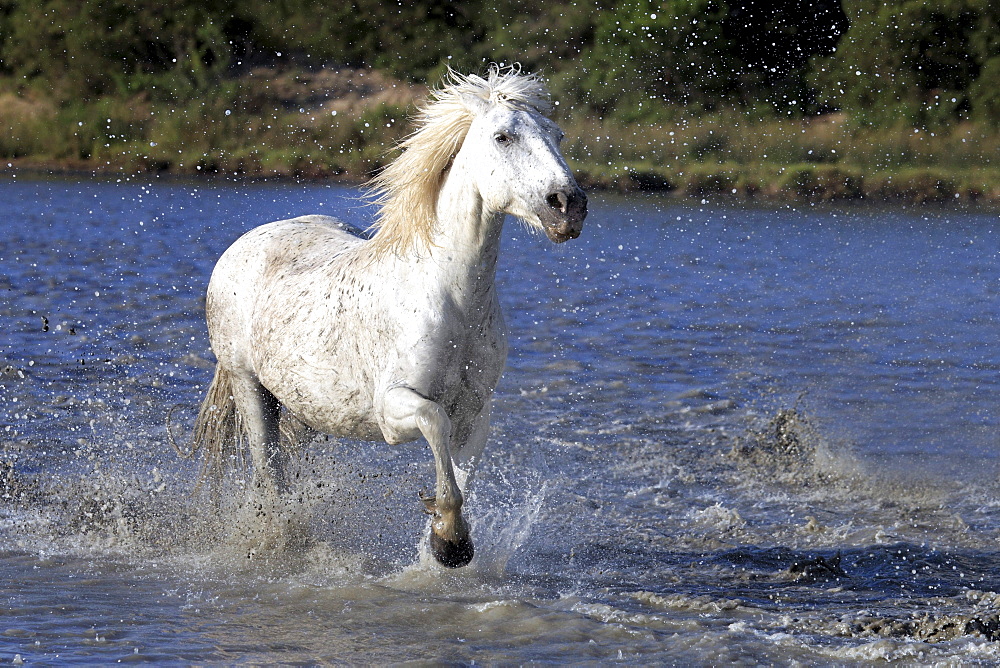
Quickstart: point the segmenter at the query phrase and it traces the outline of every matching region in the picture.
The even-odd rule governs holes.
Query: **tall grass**
[[[569,137],[563,147],[569,161],[587,185],[627,190],[656,188],[700,197],[718,193],[801,199],[874,197],[924,201],[954,198],[1000,200],[1000,129],[968,122],[933,130],[900,125],[881,129],[856,126],[839,113],[808,119],[779,118],[736,110],[694,117],[681,108],[661,108],[652,120],[623,121],[590,117],[569,111],[558,119]],[[230,81],[206,98],[184,102],[154,101],[145,96],[56,103],[34,96],[0,92],[0,159],[26,164],[121,171],[221,172],[251,176],[288,175],[364,179],[380,168],[407,131],[408,106],[404,102],[345,105],[295,103],[267,91],[268,83]]]
[[[236,92],[177,104],[150,101],[146,98],[102,98],[88,103],[70,102],[57,108],[48,103],[7,94],[0,96],[0,158],[43,165],[125,171],[222,172],[249,175],[337,175],[362,179],[377,170],[405,131],[406,108],[385,104],[334,113],[320,109],[286,108],[281,104],[251,104]]]

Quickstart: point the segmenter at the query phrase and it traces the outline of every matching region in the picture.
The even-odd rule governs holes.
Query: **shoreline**
[[[764,165],[757,167],[722,163],[715,165],[696,163],[673,170],[664,169],[626,170],[618,174],[598,174],[594,176],[584,170],[581,181],[591,187],[622,192],[666,192],[679,197],[702,198],[723,195],[751,201],[815,202],[840,201],[869,201],[885,203],[917,204],[954,202],[1000,205],[1000,171],[992,171],[986,176],[983,171],[950,171],[937,167],[910,167],[893,170],[864,171],[852,166],[818,164]]]
[[[599,171],[587,166],[573,168],[581,187],[592,192],[619,194],[651,194],[679,201],[706,199],[744,202],[779,203],[855,202],[878,205],[956,204],[1000,209],[1000,187],[978,187],[934,167],[863,173],[859,170],[837,165],[767,165],[753,170],[730,164],[710,165],[699,163],[672,170],[625,166],[613,171]],[[351,187],[362,187],[368,176],[317,166],[313,169],[291,168],[263,170],[170,168],[128,170],[119,165],[97,165],[90,161],[56,161],[21,158],[0,161],[0,179],[15,179],[20,176],[32,179],[125,179],[166,177],[170,179],[222,180],[246,183],[329,183]]]

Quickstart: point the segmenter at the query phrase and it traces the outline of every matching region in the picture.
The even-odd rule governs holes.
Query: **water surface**
[[[509,221],[498,276],[511,339],[511,358],[495,399],[494,433],[468,506],[478,556],[467,569],[446,572],[429,561],[421,544],[425,525],[416,492],[433,486],[431,455],[423,443],[392,447],[318,437],[295,458],[300,480],[286,518],[298,538],[288,549],[269,548],[244,501],[245,485],[237,476],[216,496],[197,483],[198,464],[178,456],[166,439],[167,412],[182,435],[210,378],[213,361],[203,321],[203,293],[215,259],[244,231],[268,221],[311,212],[370,221],[357,190],[323,185],[41,180],[0,180],[5,213],[0,261],[0,661],[85,662],[395,662],[418,659],[464,663],[552,661],[702,664],[743,663],[997,662],[1000,602],[998,470],[1000,257],[997,213],[959,210],[743,206],[595,195],[583,237],[556,247]]]

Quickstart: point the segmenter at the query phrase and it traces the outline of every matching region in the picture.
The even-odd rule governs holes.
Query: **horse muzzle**
[[[554,243],[559,243],[579,237],[583,226],[583,222],[587,215],[587,196],[581,188],[574,188],[552,193],[546,199],[547,209],[542,217],[542,223],[547,237]]]

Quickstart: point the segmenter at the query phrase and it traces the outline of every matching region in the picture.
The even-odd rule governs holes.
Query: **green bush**
[[[889,126],[902,122],[919,127],[934,127],[966,118],[990,113],[998,73],[990,61],[1000,53],[998,30],[1000,23],[1000,5],[990,0],[948,0],[930,3],[923,0],[898,0],[874,4],[863,0],[845,0],[844,5],[853,23],[833,56],[813,59],[811,80],[823,102],[848,112],[853,122],[860,125]]]
[[[811,200],[824,200],[849,199],[861,197],[863,193],[862,176],[859,171],[832,165],[794,165],[786,169],[777,185],[779,191],[789,194],[796,199]]]
[[[865,179],[865,196],[883,199],[897,199],[914,203],[939,202],[953,200],[958,190],[955,180],[948,174],[936,169],[920,168],[913,168],[891,173],[876,173]]]

